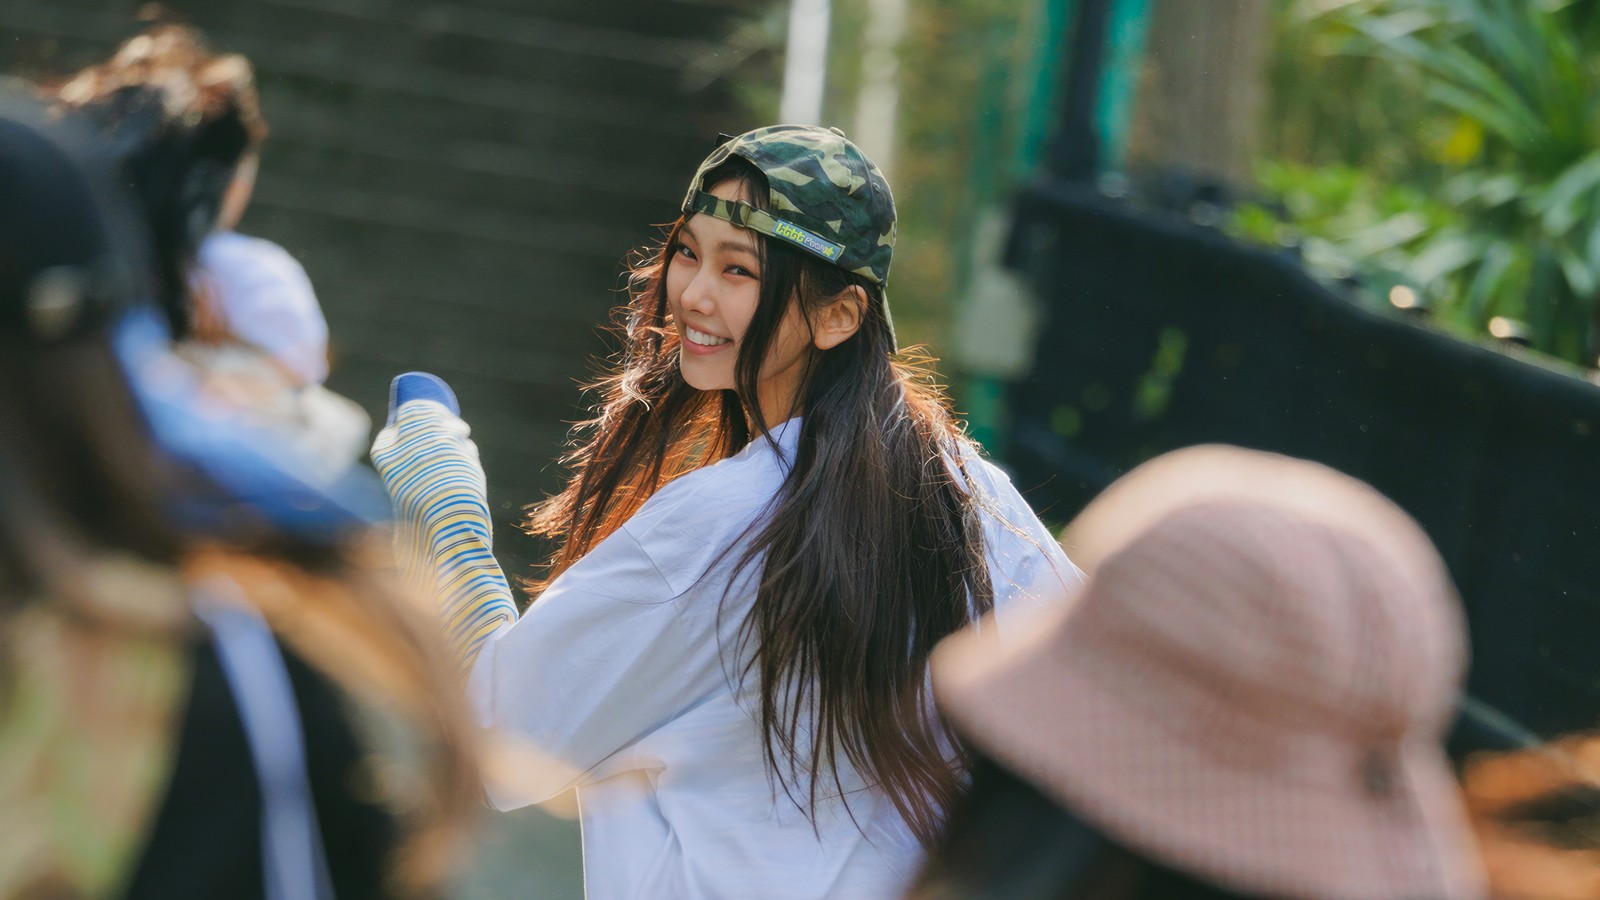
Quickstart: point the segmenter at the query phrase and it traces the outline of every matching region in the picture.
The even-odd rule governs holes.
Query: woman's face
[[[686,222],[670,252],[666,277],[667,302],[673,328],[680,337],[680,368],[686,383],[701,391],[735,389],[735,363],[759,300],[762,274],[756,233],[711,216],[697,213]],[[761,367],[758,386],[760,413],[768,426],[775,425],[792,415],[806,355],[811,349],[810,330],[792,296]],[[737,181],[715,185],[709,192],[722,199],[748,201]]]

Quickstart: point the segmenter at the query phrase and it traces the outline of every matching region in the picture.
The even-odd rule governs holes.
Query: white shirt
[[[596,900],[647,898],[899,898],[920,866],[924,852],[885,796],[863,788],[855,771],[841,771],[854,823],[827,778],[814,823],[770,780],[763,753],[754,675],[742,692],[736,686],[735,634],[754,602],[759,563],[734,574],[751,528],[778,493],[801,428],[793,419],[774,432],[783,456],[761,438],[730,459],[682,476],[654,494],[631,519],[553,582],[522,618],[490,637],[470,673],[469,693],[483,724],[524,741],[540,761],[523,763],[512,782],[490,785],[491,801],[502,810],[539,802],[576,786],[580,802],[587,895]],[[968,470],[1023,538],[986,513],[984,529],[998,610],[1061,602],[1081,577],[1002,472],[986,461],[972,460]],[[806,783],[794,793],[804,802]]]

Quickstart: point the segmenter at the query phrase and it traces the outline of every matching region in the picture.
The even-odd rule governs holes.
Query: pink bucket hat
[[[1122,479],[1090,506],[1069,531],[1069,543],[1082,537],[1090,580],[1073,604],[1001,635],[990,620],[947,639],[933,655],[934,685],[941,708],[971,744],[1118,841],[1158,862],[1241,892],[1280,898],[1462,898],[1483,896],[1482,875],[1456,784],[1440,743],[1457,703],[1466,660],[1464,624],[1447,572],[1421,529],[1394,505],[1360,482],[1313,464],[1235,448],[1203,447],[1167,455]]]

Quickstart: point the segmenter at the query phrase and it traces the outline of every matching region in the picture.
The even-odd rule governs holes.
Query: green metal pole
[[[1100,137],[1102,169],[1114,171],[1121,169],[1125,159],[1129,129],[1142,71],[1143,53],[1153,5],[1161,0],[1115,0],[1108,32],[1109,45],[1101,81],[1096,118]]]
[[[1038,0],[1027,27],[1032,37],[1031,59],[1018,101],[1016,135],[1006,183],[1016,184],[1033,176],[1046,143],[1056,128],[1061,78],[1077,5],[1075,0]],[[1110,10],[1104,68],[1100,76],[1094,116],[1102,169],[1120,170],[1125,156],[1129,127],[1139,84],[1146,34],[1154,0],[1115,0]],[[1000,136],[1004,122],[996,116],[1003,103],[1005,63],[992,40],[986,52],[976,125],[978,133],[970,176],[974,189],[974,216],[998,199],[1001,187]],[[1006,432],[1005,380],[995,373],[973,372],[965,379],[962,398],[972,435],[998,455],[1004,455],[1003,439]],[[963,258],[958,265],[958,284],[973,285],[973,259]],[[970,221],[966,227],[966,237],[972,234]]]
[[[1031,38],[1026,52],[1028,59],[1023,77],[1011,82],[1018,95],[1003,99],[1005,72],[997,72],[992,58],[985,67],[981,106],[976,123],[981,135],[998,135],[1001,131],[994,113],[1009,106],[1015,116],[1011,157],[1002,168],[1001,147],[993,138],[980,140],[981,153],[975,154],[974,176],[984,193],[975,197],[974,216],[999,199],[999,191],[1029,178],[1035,169],[1042,149],[1055,127],[1055,109],[1063,47],[1069,35],[1076,0],[1035,0],[1024,20],[1024,33]],[[1003,441],[1006,431],[1005,380],[993,372],[971,371],[962,382],[961,399],[972,436],[996,455],[1004,455]],[[973,285],[973,259],[963,258],[960,284]]]
[[[1037,165],[1043,147],[1056,125],[1056,110],[1060,73],[1064,60],[1063,48],[1070,35],[1072,18],[1076,10],[1074,0],[1038,0],[1034,8],[1032,32],[1034,40],[1020,107],[1020,121],[1011,172],[1014,181],[1021,182],[1031,177]]]

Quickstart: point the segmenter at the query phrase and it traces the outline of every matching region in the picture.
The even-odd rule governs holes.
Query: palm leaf
[[[1459,230],[1448,230],[1440,232],[1423,244],[1421,251],[1415,256],[1407,270],[1417,283],[1431,290],[1450,276],[1474,264],[1483,254],[1485,241],[1482,236]]]
[[[1566,246],[1557,246],[1556,255],[1563,276],[1573,295],[1580,298],[1592,298],[1600,286],[1600,275],[1589,263],[1584,254],[1573,248]]]
[[[1549,235],[1564,235],[1582,220],[1594,216],[1596,211],[1592,201],[1585,206],[1584,200],[1600,186],[1600,151],[1595,151],[1571,166],[1546,189],[1533,205],[1533,209],[1540,214],[1542,228]]]
[[[1481,262],[1474,273],[1466,291],[1465,304],[1467,314],[1473,324],[1481,328],[1495,311],[1494,301],[1509,294],[1505,288],[1513,269],[1522,254],[1518,246],[1502,241],[1489,242],[1483,253]]]

